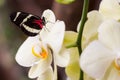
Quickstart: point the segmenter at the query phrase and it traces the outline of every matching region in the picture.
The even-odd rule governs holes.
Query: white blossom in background
[[[82,53],[80,60],[80,65],[83,71],[89,75],[90,76],[94,78],[94,79],[101,80],[103,79],[104,80],[104,76],[107,74],[109,75],[108,76],[105,80],[119,80],[120,78],[119,74],[120,68],[120,34],[119,36],[120,32],[120,23],[118,21],[114,20],[108,20],[104,22],[100,25],[100,26],[98,30],[98,40],[96,40],[92,42],[86,47]],[[111,67],[112,67],[110,71],[109,72],[109,73],[106,71]]]
[[[83,35],[82,46],[83,50],[91,41],[96,40],[97,40],[98,36],[97,28],[98,30],[98,28],[101,24],[103,22],[106,20],[110,19],[114,19],[119,21],[120,19],[120,5],[118,0],[110,0],[112,1],[108,0],[102,0],[100,4],[98,12],[97,10],[90,11],[87,15],[88,18],[84,26]],[[79,31],[79,29],[80,21],[77,28],[77,31]]]
[[[114,20],[112,21],[117,20],[119,23],[120,19],[120,1],[118,0],[102,0],[100,4],[100,5],[98,12],[97,10],[90,11],[87,16],[88,18],[84,26],[82,41],[82,44],[83,54],[85,49],[86,51],[86,47],[90,44],[93,44],[90,42],[96,41],[94,40],[99,40],[99,39],[98,35],[99,37],[98,28],[104,23],[106,22],[104,21]],[[104,77],[101,78],[103,79],[94,79],[96,78],[90,75],[86,72],[85,73],[86,76],[83,78],[86,80],[88,80],[89,77],[89,80],[117,80],[116,77],[118,74],[117,75],[112,72],[115,72],[115,70],[113,70],[113,66],[112,68],[110,64],[109,66],[111,68],[107,69],[107,70],[105,74],[104,73]],[[96,55],[95,54],[93,55],[92,56],[95,56],[96,58],[100,58],[96,56],[99,51],[98,52],[97,50]],[[81,60],[80,63],[83,61],[87,61],[87,57],[84,60],[80,59]],[[78,24],[77,31],[79,31],[79,26]],[[89,55],[87,55],[89,58],[91,55],[87,54]],[[88,65],[87,67],[92,67],[89,65]],[[87,70],[91,70],[88,68],[87,68]],[[94,74],[98,74],[97,72]],[[97,59],[96,62],[97,64]],[[111,70],[111,74],[110,72]],[[108,77],[109,75],[109,79]],[[94,57],[91,57],[92,58]],[[92,73],[92,70],[91,71]],[[112,75],[114,76],[111,76]],[[90,78],[91,77],[93,78]]]

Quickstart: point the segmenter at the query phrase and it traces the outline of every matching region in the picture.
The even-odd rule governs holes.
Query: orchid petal
[[[78,49],[76,48],[72,48],[68,49],[70,52],[70,60],[68,65],[65,70],[67,75],[70,80],[79,80],[80,74],[79,60],[79,56]]]
[[[40,43],[38,36],[34,37],[28,37],[25,41],[20,47],[18,50],[18,51],[15,58],[18,64],[20,64],[22,66],[29,67],[33,65],[33,63],[39,60],[39,58],[35,57],[32,53],[32,47],[36,44],[37,44],[41,45],[41,41]]]
[[[70,52],[65,48],[63,46],[59,53],[54,55],[54,58],[57,65],[61,67],[64,67],[68,65],[70,58]]]
[[[120,4],[120,0],[116,0],[119,2]]]
[[[55,60],[54,61],[54,72],[53,77],[54,75],[53,79],[54,78],[53,80],[57,80],[58,79],[57,72],[58,74],[57,70],[57,66]]]
[[[97,41],[93,41],[95,42],[90,43],[85,49],[81,55],[80,61],[80,65],[83,71],[89,75],[90,76],[94,78],[102,78],[104,75],[106,71],[115,57],[116,55],[113,53],[101,43]]]
[[[44,11],[42,15],[42,17],[45,17],[45,21],[48,21],[48,24],[50,22],[51,23],[55,23],[56,20],[54,19],[56,19],[54,14],[52,10],[47,9],[47,10]]]
[[[119,1],[117,0],[110,0],[112,1],[108,0],[102,0],[100,6],[99,10],[101,14],[102,13],[106,18],[113,18],[117,20],[120,20],[120,8]]]
[[[52,49],[54,53],[58,53],[61,48],[63,41],[65,29],[65,25],[63,21],[58,21],[53,25],[55,26],[52,26],[51,30],[47,32],[45,31],[42,32],[40,36],[41,36],[42,41],[49,44]],[[44,35],[45,32],[46,35]]]
[[[69,46],[70,44],[74,44],[76,42],[78,33],[71,31],[66,31],[65,34],[64,38],[63,45],[59,53],[55,55],[55,60],[57,65],[61,67],[64,67],[68,65],[70,58],[70,52],[71,54],[70,50],[66,49],[65,46]]]
[[[94,79],[88,75],[84,73],[84,80],[97,80],[95,79]]]
[[[52,29],[54,25],[55,24],[50,23],[46,23],[45,28],[44,26],[40,33],[40,38],[43,40],[47,38],[52,31],[54,29]]]
[[[114,20],[108,20],[104,22],[103,22],[99,28],[98,30],[99,34],[99,40],[102,42],[108,47],[117,51],[120,49],[120,34],[119,36],[120,32],[120,23]]]
[[[104,19],[102,15],[97,11],[92,11],[87,14],[88,19],[85,24],[84,27],[83,34],[82,47],[83,48],[87,47],[85,46],[87,45],[89,45],[87,44],[96,39],[97,39],[97,30],[99,26],[103,21]],[[78,27],[79,27],[79,26],[78,25]]]
[[[120,72],[116,69],[113,67],[110,73],[110,75],[109,75],[107,80],[120,80]]]
[[[53,71],[51,67],[49,67],[43,74],[39,75],[40,76],[36,79],[39,80],[53,80]]]
[[[29,76],[31,78],[35,78],[44,73],[48,68],[51,64],[52,62],[52,57],[51,53],[48,53],[48,57],[45,59],[41,59],[38,63],[33,65],[30,69],[28,77]]]

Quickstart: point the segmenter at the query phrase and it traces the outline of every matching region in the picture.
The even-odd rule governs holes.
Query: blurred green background
[[[17,51],[17,50],[23,42],[27,37],[19,28],[12,23],[11,22],[9,18],[10,13],[16,11],[20,11],[34,14],[40,16],[41,16],[42,12],[46,9],[52,9],[54,12],[57,18],[57,19],[64,20],[66,25],[66,30],[71,30],[76,31],[76,27],[80,19],[82,10],[83,2],[83,0],[74,0],[76,1],[70,4],[66,4],[68,5],[58,3],[53,0],[0,0],[0,80],[30,80],[27,75],[29,68],[26,68],[22,67],[16,63],[15,59],[15,55]],[[94,9],[98,9],[99,4],[100,0],[90,0],[89,11]],[[63,70],[59,69],[60,70],[59,73],[59,80],[65,80],[61,77],[60,73],[61,74]]]

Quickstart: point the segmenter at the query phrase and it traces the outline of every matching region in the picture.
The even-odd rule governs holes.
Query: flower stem
[[[84,0],[83,8],[81,20],[80,27],[78,35],[77,41],[76,41],[79,52],[79,55],[81,55],[82,51],[82,46],[81,48],[82,40],[82,35],[84,27],[85,21],[86,23],[88,9],[89,4],[89,0]],[[83,80],[83,73],[81,69],[80,74],[80,79],[78,80]]]

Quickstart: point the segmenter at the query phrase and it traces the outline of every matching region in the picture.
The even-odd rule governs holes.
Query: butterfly
[[[40,33],[40,31],[45,25],[46,24],[45,17],[40,18],[39,16],[33,15],[28,13],[22,12],[14,12],[10,14],[10,18],[12,22],[18,26],[26,35],[31,36],[35,36]]]

